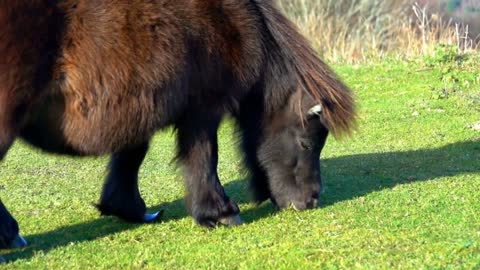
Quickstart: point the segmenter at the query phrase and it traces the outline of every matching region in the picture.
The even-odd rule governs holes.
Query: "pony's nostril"
[[[308,200],[306,204],[308,210],[309,209],[315,208],[316,204],[314,203],[318,200],[312,199],[310,200]]]
[[[311,199],[307,201],[306,206],[307,210],[308,209],[316,208],[318,204],[318,199],[314,198],[311,198]]]
[[[307,203],[306,206],[307,209],[311,209],[314,208],[313,201],[311,201]]]

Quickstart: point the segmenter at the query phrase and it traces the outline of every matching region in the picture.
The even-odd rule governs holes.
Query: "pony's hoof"
[[[0,257],[0,264],[2,264],[6,263],[6,261],[1,255]]]
[[[21,248],[27,246],[28,243],[27,242],[23,237],[19,234],[13,241],[11,245],[12,248]]]
[[[155,222],[159,220],[163,213],[163,211],[159,211],[154,213],[149,214],[145,214],[143,220],[146,223],[151,223]]]
[[[232,226],[238,226],[243,224],[243,222],[239,215],[235,215],[235,216],[226,217],[222,218],[219,219],[219,223],[223,225],[231,227]]]

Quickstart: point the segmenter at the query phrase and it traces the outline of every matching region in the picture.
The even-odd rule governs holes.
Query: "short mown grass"
[[[269,202],[256,207],[248,202],[249,195],[231,123],[227,120],[220,131],[220,156],[219,173],[229,195],[240,204],[245,225],[234,228],[205,229],[196,225],[184,210],[182,177],[171,161],[174,154],[175,135],[169,130],[156,135],[140,173],[142,193],[151,210],[165,209],[163,222],[149,225],[132,225],[111,217],[100,217],[92,204],[97,202],[108,158],[72,158],[43,154],[18,141],[0,166],[0,196],[17,219],[30,245],[24,249],[0,251],[8,261],[1,269],[84,269],[89,268],[112,269],[126,268],[179,269],[363,269],[367,268],[454,269],[480,269],[480,131],[475,128],[480,121],[480,66],[473,64],[474,69],[458,67],[455,71],[459,78],[473,78],[469,83],[445,82],[445,69],[442,63],[425,66],[419,62],[386,61],[380,64],[357,66],[335,66],[336,70],[354,90],[359,104],[359,128],[352,138],[339,142],[330,137],[322,156],[322,174],[326,189],[318,209],[304,212],[289,210],[276,212]]]

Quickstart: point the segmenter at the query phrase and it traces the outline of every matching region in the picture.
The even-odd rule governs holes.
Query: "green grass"
[[[105,172],[106,158],[90,158],[76,159],[42,154],[20,143],[16,144],[1,165],[0,196],[20,223],[22,232],[30,243],[26,249],[0,251],[9,262],[1,269],[81,269],[92,268],[115,269],[121,268],[200,269],[320,269],[408,268],[413,269],[480,269],[480,132],[472,129],[472,125],[480,121],[480,77],[461,89],[444,83],[442,66],[426,68],[417,63],[387,62],[362,66],[337,66],[336,70],[355,91],[359,104],[359,129],[352,138],[339,142],[330,138],[322,156],[322,173],[326,189],[319,209],[303,212],[288,210],[276,213],[269,202],[256,207],[248,202],[248,191],[231,125],[226,121],[220,132],[220,156],[219,173],[228,193],[240,204],[245,225],[235,228],[205,229],[195,225],[184,209],[182,178],[171,161],[174,150],[174,136],[170,130],[157,135],[140,173],[142,193],[151,210],[165,209],[163,222],[149,225],[132,225],[110,217],[99,217],[92,204],[97,201]],[[478,65],[474,70],[456,71],[463,78],[462,72],[480,74]],[[450,94],[438,96],[439,91]]]

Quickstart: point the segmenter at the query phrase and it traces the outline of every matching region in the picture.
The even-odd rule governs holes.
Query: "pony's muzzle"
[[[298,203],[292,202],[291,206],[297,211],[301,211],[309,209],[313,209],[317,207],[318,205],[318,199],[313,197],[308,199],[304,202],[296,202]]]

